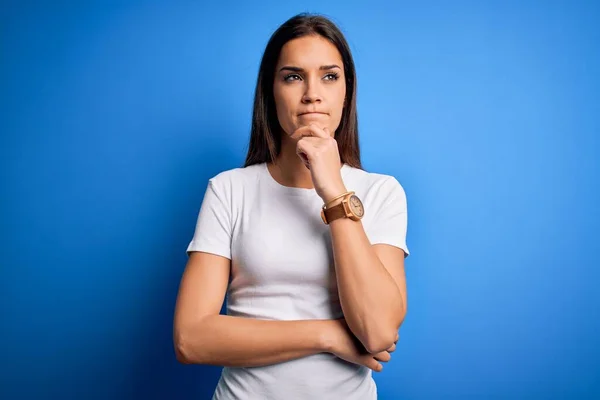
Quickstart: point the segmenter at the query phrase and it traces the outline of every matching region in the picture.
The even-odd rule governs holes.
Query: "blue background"
[[[346,33],[357,65],[360,138],[366,170],[395,175],[407,191],[409,212],[407,275],[409,311],[396,352],[381,374],[375,374],[381,399],[495,398],[583,399],[600,397],[600,256],[598,251],[600,127],[600,7],[594,2],[365,2],[357,6],[344,1],[245,3],[150,2],[2,3],[0,20],[1,62],[1,201],[0,296],[2,312],[0,398],[85,398],[89,399],[174,398],[210,399],[221,369],[217,367],[179,365],[172,349],[172,315],[181,273],[208,177],[243,164],[248,141],[253,93],[260,58],[271,33],[290,16],[303,11],[325,13]]]

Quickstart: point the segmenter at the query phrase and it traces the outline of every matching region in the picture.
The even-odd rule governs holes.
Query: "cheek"
[[[334,99],[334,103],[335,105],[332,109],[331,120],[333,130],[333,128],[337,129],[341,121],[341,116],[342,118],[344,104],[345,90],[341,89],[332,94]]]
[[[292,102],[291,93],[283,88],[275,86],[274,91],[274,96],[279,123],[283,130],[289,134],[294,131],[295,119],[295,110]]]
[[[340,112],[341,114],[341,110],[344,106],[344,103],[346,95],[345,85],[341,90],[340,90],[338,99],[339,101]]]

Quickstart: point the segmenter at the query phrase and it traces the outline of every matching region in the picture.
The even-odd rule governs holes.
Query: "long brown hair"
[[[344,67],[346,90],[346,99],[339,127],[336,130],[334,137],[337,141],[341,162],[356,168],[362,169],[360,154],[358,132],[358,122],[356,106],[356,74],[354,62],[347,42],[343,34],[335,24],[325,17],[306,13],[301,13],[291,18],[280,26],[272,35],[267,45],[261,61],[255,92],[252,123],[250,141],[244,167],[259,163],[275,161],[281,150],[281,129],[277,116],[273,91],[275,68],[282,48],[289,40],[309,35],[320,35],[335,45],[341,55]]]

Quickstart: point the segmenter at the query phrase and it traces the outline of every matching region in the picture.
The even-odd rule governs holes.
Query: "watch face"
[[[349,204],[352,212],[357,216],[361,218],[362,218],[364,214],[364,210],[363,205],[361,201],[356,195],[352,195],[349,200]]]

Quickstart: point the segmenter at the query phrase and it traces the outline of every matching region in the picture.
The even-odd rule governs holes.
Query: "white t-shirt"
[[[335,319],[343,318],[338,295],[329,226],[322,222],[320,213],[323,202],[314,189],[285,187],[273,179],[265,162],[247,167],[225,171],[210,179],[199,213],[194,235],[186,251],[201,251],[215,254],[232,259],[229,285],[227,291],[227,315],[267,320]],[[322,353],[263,367],[238,368],[224,367],[212,400],[281,400],[327,399],[332,400],[373,400],[377,398],[377,389],[370,369],[343,360],[329,353]],[[344,164],[340,170],[346,189],[355,191],[364,204],[365,215],[361,221],[371,244],[384,243],[399,247],[408,255],[406,243],[407,207],[405,192],[399,182],[392,176],[367,172]]]

